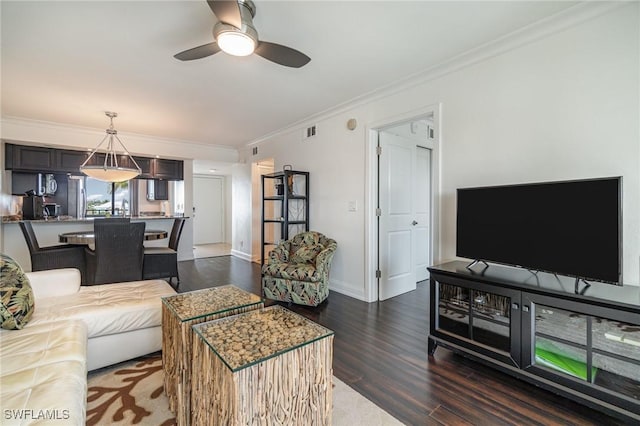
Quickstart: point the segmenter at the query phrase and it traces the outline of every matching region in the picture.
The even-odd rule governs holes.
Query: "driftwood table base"
[[[164,376],[164,388],[169,400],[169,407],[176,415],[176,421],[179,426],[191,425],[191,391],[193,334],[192,325],[264,307],[260,297],[242,290],[232,285],[227,285],[163,298],[162,309],[162,330],[163,334],[162,349]]]
[[[198,372],[192,376],[192,424],[208,425],[330,425],[332,409],[332,386],[333,332],[279,306],[266,308],[194,326],[196,334],[193,341],[193,370]]]

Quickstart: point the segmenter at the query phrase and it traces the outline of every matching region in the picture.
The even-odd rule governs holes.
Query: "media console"
[[[428,351],[431,356],[440,345],[536,385],[604,412],[627,422],[640,422],[640,287],[593,283],[577,292],[574,279],[541,272],[536,274],[523,269],[493,265],[468,269],[468,262],[455,261],[428,268],[430,272],[430,326]]]

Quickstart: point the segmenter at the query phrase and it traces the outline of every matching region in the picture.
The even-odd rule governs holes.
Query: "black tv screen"
[[[457,256],[470,259],[516,266],[589,280],[618,284],[622,284],[621,261],[621,177],[584,180],[457,189]]]

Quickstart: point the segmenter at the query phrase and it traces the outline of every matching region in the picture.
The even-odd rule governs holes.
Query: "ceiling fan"
[[[203,58],[217,53],[221,50],[234,56],[247,56],[254,53],[268,60],[288,67],[299,68],[311,61],[308,56],[292,48],[278,44],[259,40],[258,34],[252,20],[256,13],[255,4],[250,0],[206,0],[218,20],[213,29],[214,42],[209,43],[177,53],[174,57],[183,61],[193,60]]]

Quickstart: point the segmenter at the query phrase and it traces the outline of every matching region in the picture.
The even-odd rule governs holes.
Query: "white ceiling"
[[[256,0],[257,14],[254,21],[261,39],[287,45],[306,53],[313,61],[299,70],[280,66],[257,56],[238,58],[221,53],[201,60],[182,62],[172,57],[180,51],[212,41],[212,29],[215,18],[205,1],[13,1],[1,0],[1,72],[2,115],[103,129],[108,123],[103,111],[117,111],[116,128],[122,131],[216,145],[240,146],[317,113],[374,91],[573,6],[576,2],[554,1],[412,1],[278,1]]]

